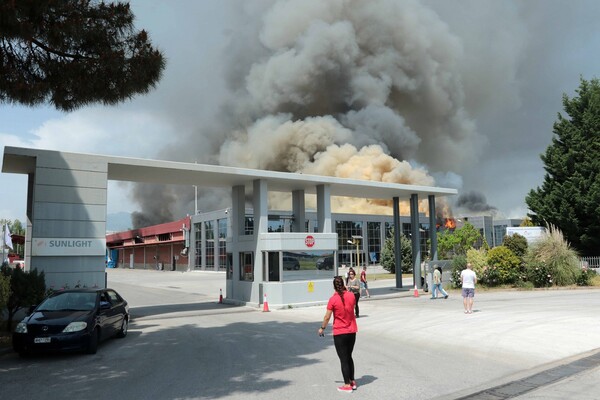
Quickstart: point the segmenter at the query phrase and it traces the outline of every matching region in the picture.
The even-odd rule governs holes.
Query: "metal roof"
[[[282,172],[192,163],[91,154],[63,152],[48,150],[5,146],[1,172],[27,174],[35,172],[35,159],[38,155],[47,154],[57,157],[85,157],[86,161],[107,162],[109,180],[166,184],[195,185],[202,187],[223,187],[244,186],[249,194],[253,189],[253,181],[260,179],[267,181],[268,190],[278,192],[291,192],[295,190],[303,190],[308,194],[315,194],[317,185],[329,185],[331,196],[341,196],[376,199],[389,199],[396,197],[402,200],[408,200],[412,194],[417,194],[421,199],[430,195],[440,196],[457,195],[457,189],[391,183],[324,176],[310,175],[299,173]]]

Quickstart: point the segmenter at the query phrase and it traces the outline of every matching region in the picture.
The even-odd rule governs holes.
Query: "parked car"
[[[299,270],[300,268],[300,264],[297,258],[287,256],[283,256],[283,268],[286,270]]]
[[[115,336],[123,338],[127,335],[130,317],[128,303],[115,291],[111,289],[97,289],[81,288],[55,292],[36,306],[31,308],[29,315],[22,320],[16,327],[13,333],[13,349],[23,357],[38,351],[60,351],[81,350],[91,354],[95,354],[99,343],[104,340]]]
[[[325,258],[321,258],[317,259],[316,263],[316,267],[319,271],[323,269],[328,270],[333,269],[334,263],[333,257],[323,257]]]

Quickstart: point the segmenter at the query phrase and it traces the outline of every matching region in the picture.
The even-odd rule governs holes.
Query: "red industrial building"
[[[108,251],[108,262],[109,266],[125,268],[170,270],[175,271],[188,271],[188,259],[187,255],[189,243],[190,218],[189,216],[180,220],[153,226],[115,233],[106,235],[106,244]]]

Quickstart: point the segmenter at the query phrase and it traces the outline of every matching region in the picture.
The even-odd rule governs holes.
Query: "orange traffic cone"
[[[270,311],[269,308],[267,300],[267,296],[265,292],[264,296],[263,307],[263,312],[268,312]]]
[[[221,290],[220,288],[219,303],[220,304],[224,303],[223,302],[222,288]]]
[[[419,292],[417,288],[417,285],[415,285],[414,288],[414,292],[413,296],[415,297],[419,297]]]

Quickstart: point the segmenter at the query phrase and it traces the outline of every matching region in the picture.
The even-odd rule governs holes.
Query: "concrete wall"
[[[28,234],[26,252],[30,256],[29,269],[37,269],[45,273],[47,287],[61,288],[66,286],[71,287],[78,285],[92,287],[105,287],[105,243],[106,218],[107,180],[107,162],[94,156],[49,152],[41,152],[36,159],[35,172],[32,177],[28,197]],[[50,248],[53,239],[63,239],[63,243],[87,239],[94,244],[93,248],[82,249],[66,246],[56,253],[56,247]]]

